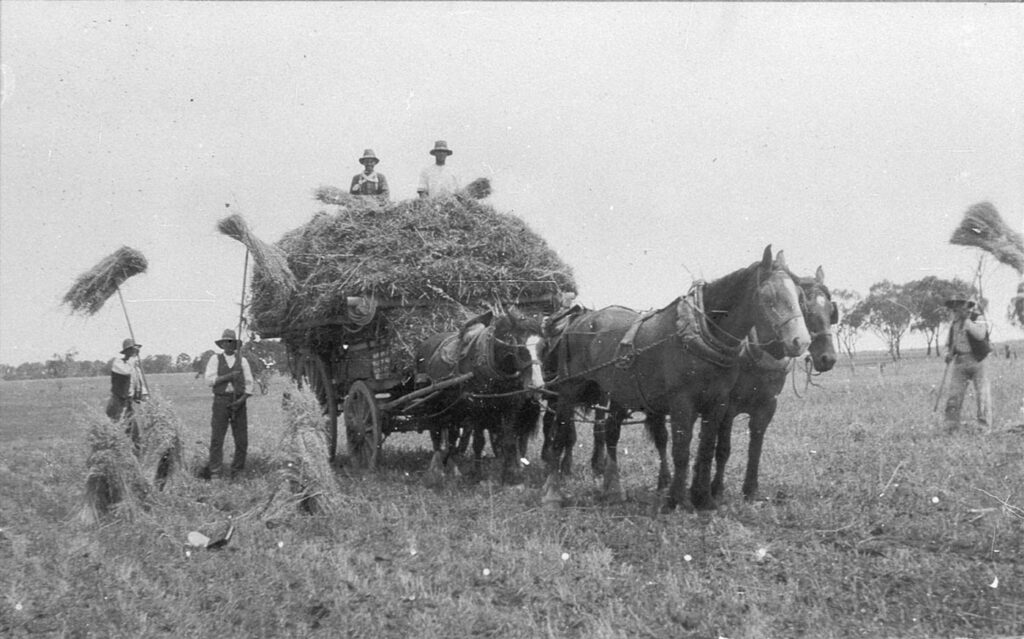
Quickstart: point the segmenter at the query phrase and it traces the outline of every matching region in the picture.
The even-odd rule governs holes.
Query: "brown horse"
[[[755,327],[763,334],[777,335],[784,353],[795,356],[806,348],[811,340],[800,311],[798,295],[781,253],[774,263],[769,245],[760,261],[707,284],[696,284],[689,294],[654,312],[642,315],[621,306],[581,314],[548,343],[545,364],[548,385],[559,393],[547,462],[548,471],[544,499],[545,504],[562,503],[560,459],[572,429],[571,418],[576,405],[597,404],[607,397],[614,412],[624,415],[637,409],[651,415],[671,415],[674,472],[665,507],[712,509],[716,506],[710,487],[710,472],[722,420],[726,415],[729,394],[739,372],[738,361],[744,337]],[[690,495],[686,490],[693,425],[697,415],[703,418]],[[606,476],[617,478],[617,460],[610,454]],[[606,488],[619,493],[617,484]]]
[[[748,500],[756,496],[758,470],[764,435],[775,413],[778,395],[784,387],[793,360],[785,355],[776,336],[767,342],[761,343],[755,328],[744,342],[739,363],[740,372],[730,394],[729,408],[718,435],[715,453],[715,472],[711,485],[712,496],[720,501],[723,495],[724,470],[731,451],[731,429],[735,416],[749,414],[750,441],[743,493]],[[838,322],[838,311],[824,282],[824,272],[820,265],[814,277],[791,276],[799,291],[803,316],[811,338],[809,353],[814,369],[819,373],[829,371],[837,361],[830,327]],[[595,474],[605,474],[605,490],[618,489],[618,478],[608,474],[605,452],[611,457],[615,454],[624,412],[612,406],[606,419],[595,422],[592,464]],[[659,454],[660,464],[657,484],[658,490],[665,489],[671,478],[667,456],[667,432],[664,415],[646,415],[645,426]]]
[[[488,312],[465,323],[459,332],[435,334],[419,345],[416,354],[416,381],[421,387],[467,373],[473,374],[468,380],[440,391],[419,407],[429,427],[434,451],[430,466],[431,473],[439,476],[447,470],[458,471],[454,457],[465,448],[470,436],[474,438],[475,470],[479,471],[482,464],[483,438],[485,430],[490,434],[493,449],[500,462],[502,481],[519,482],[517,445],[521,432],[535,428],[540,408],[528,391],[533,357],[526,346],[527,339],[541,334],[540,322],[523,314],[514,307],[495,318],[494,312]]]

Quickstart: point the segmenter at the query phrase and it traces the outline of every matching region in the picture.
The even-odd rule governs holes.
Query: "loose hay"
[[[144,480],[158,490],[163,490],[169,482],[182,473],[184,460],[183,436],[180,421],[172,409],[170,404],[157,394],[152,394],[148,401],[139,403],[136,407],[134,416],[140,433],[139,456],[140,469]]]
[[[63,298],[63,303],[70,307],[72,313],[78,313],[91,316],[98,312],[104,304],[128,278],[146,271],[149,263],[140,251],[123,245],[116,251],[103,259],[91,269],[79,276]]]
[[[340,340],[372,334],[394,334],[401,347],[396,365],[408,365],[412,360],[412,347],[432,332],[452,330],[461,322],[491,305],[516,303],[530,307],[577,290],[571,270],[525,222],[514,215],[499,212],[464,192],[382,205],[373,198],[344,197],[338,190],[322,187],[316,191],[318,200],[340,204],[335,213],[318,212],[308,223],[285,234],[278,243],[299,286],[287,302],[254,285],[251,312],[254,329],[266,336],[283,336],[291,351],[307,346],[320,351],[341,347]],[[380,325],[370,326],[360,335],[339,336],[339,327],[312,328],[327,322],[342,324],[353,297],[371,297],[379,303]],[[474,182],[471,195],[489,194],[489,181],[482,179]]]
[[[279,486],[263,513],[263,519],[277,519],[293,513],[318,514],[331,514],[337,509],[340,491],[329,458],[325,428],[326,422],[316,398],[308,391],[302,391],[294,388],[286,395],[284,404],[286,419],[283,434],[275,461],[280,467],[279,473],[280,479]]]
[[[993,205],[987,202],[981,202],[970,207],[966,212],[959,226],[954,232],[950,240],[950,244],[978,247],[990,253],[999,261],[1012,267],[1020,274],[1024,274],[1024,241],[1021,234],[1006,225]]]
[[[129,520],[133,519],[141,508],[145,508],[150,497],[151,486],[144,476],[130,440],[126,434],[124,421],[112,422],[99,412],[89,417],[90,422],[87,438],[90,451],[87,461],[87,472],[83,503],[78,515],[79,521],[91,525],[99,522],[104,516],[115,512]]]

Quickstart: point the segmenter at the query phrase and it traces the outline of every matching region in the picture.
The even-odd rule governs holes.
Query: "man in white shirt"
[[[945,409],[946,429],[952,433],[960,426],[960,414],[968,384],[973,383],[977,404],[976,420],[984,427],[992,427],[991,388],[984,361],[991,349],[988,338],[990,330],[987,320],[976,311],[974,301],[956,297],[946,301],[945,305],[953,311],[954,315],[947,341],[946,363],[953,367],[950,385],[950,392]]]
[[[224,352],[209,357],[205,372],[205,380],[212,389],[214,396],[211,424],[211,437],[207,469],[212,479],[222,476],[223,446],[229,425],[236,448],[230,469],[234,475],[244,469],[247,451],[247,418],[246,399],[253,394],[254,380],[249,363],[238,351],[241,343],[232,329],[226,329],[215,343]]]
[[[421,172],[417,189],[418,195],[422,198],[434,196],[444,193],[452,194],[459,189],[459,180],[452,170],[446,164],[447,157],[453,153],[448,147],[446,141],[438,139],[430,153],[435,159],[435,163]]]

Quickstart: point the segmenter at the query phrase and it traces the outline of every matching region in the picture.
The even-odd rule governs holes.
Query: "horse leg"
[[[550,447],[547,463],[547,474],[542,501],[545,507],[560,507],[564,501],[564,497],[561,486],[562,482],[563,460],[567,447],[571,448],[575,439],[575,431],[572,419],[572,404],[567,402],[559,402],[556,412],[544,426],[547,433],[546,442]]]
[[[665,503],[664,510],[670,511],[681,505],[687,511],[693,511],[693,506],[687,493],[687,476],[689,464],[690,446],[693,432],[694,410],[689,404],[683,401],[677,401],[671,412],[673,473]]]
[[[744,498],[749,501],[756,499],[759,488],[758,484],[759,466],[764,437],[776,411],[777,399],[773,397],[765,402],[751,413],[749,424],[750,439],[748,451],[748,457],[743,488]]]
[[[693,506],[700,510],[714,510],[717,506],[711,494],[710,485],[711,466],[715,453],[717,438],[721,422],[724,416],[722,406],[717,406],[708,415],[702,416],[698,447],[693,467],[693,478],[690,491]]]
[[[665,422],[665,416],[657,414],[647,414],[645,421],[645,427],[655,446],[658,453],[660,462],[657,483],[657,491],[661,492],[667,488],[671,480],[671,472],[669,468],[667,450],[668,433]]]
[[[442,426],[436,425],[429,430],[432,444],[433,451],[428,469],[428,474],[432,477],[436,479],[443,476],[443,464],[444,460],[442,452],[443,444],[443,436],[447,429]]]
[[[457,462],[459,449],[457,444],[463,427],[452,424],[446,431],[445,444],[445,453],[443,462],[443,466],[446,471],[450,469],[453,476],[458,478],[461,474]]]
[[[610,412],[600,408],[595,408],[593,411],[593,447],[591,461],[591,467],[595,477],[600,477],[606,473],[607,457],[606,453],[607,441],[607,422],[610,417]]]
[[[628,411],[623,407],[616,405],[612,405],[605,419],[605,433],[607,453],[607,461],[605,465],[603,492],[607,498],[613,501],[622,501],[624,497],[620,481],[617,460],[617,445],[621,432],[621,424],[628,415]]]
[[[724,477],[726,465],[731,454],[731,437],[733,421],[735,416],[734,412],[730,410],[725,416],[719,429],[715,449],[715,469],[711,484],[711,496],[716,503],[721,503],[724,492]]]
[[[486,435],[484,426],[479,423],[474,423],[467,435],[467,442],[470,437],[472,441],[473,460],[471,469],[471,473],[475,480],[483,479],[483,463],[482,459],[486,441]]]

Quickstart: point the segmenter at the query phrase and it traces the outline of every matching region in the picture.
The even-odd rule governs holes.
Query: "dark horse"
[[[715,456],[716,465],[711,487],[713,496],[720,497],[723,493],[724,472],[731,450],[731,435],[733,420],[740,414],[749,414],[749,435],[748,458],[742,491],[745,499],[752,500],[757,497],[759,465],[765,433],[773,418],[777,407],[777,398],[785,386],[791,360],[773,341],[761,346],[755,329],[748,340],[740,361],[740,373],[729,396],[729,405],[719,433]],[[814,370],[820,373],[830,371],[837,361],[830,327],[838,322],[838,310],[824,281],[824,270],[819,266],[813,279],[793,276],[802,294],[802,308],[811,339],[809,352]]]
[[[504,314],[486,313],[465,323],[460,331],[433,335],[419,345],[416,354],[416,381],[421,387],[470,373],[465,381],[441,390],[424,402],[420,408],[429,424],[434,452],[430,467],[432,474],[443,474],[447,468],[457,472],[454,456],[466,447],[464,443],[471,435],[474,440],[475,470],[480,471],[484,430],[490,433],[493,449],[500,463],[502,481],[519,482],[518,442],[523,433],[534,429],[539,416],[539,405],[527,390],[530,385],[533,357],[526,345],[527,339],[541,333],[540,321],[526,316],[514,307]]]
[[[623,417],[635,409],[650,415],[671,415],[674,472],[665,507],[715,508],[710,485],[711,465],[730,393],[739,372],[738,363],[744,337],[754,328],[767,335],[776,335],[785,354],[795,356],[807,348],[810,338],[800,310],[798,294],[781,255],[773,263],[771,246],[766,247],[760,261],[707,284],[697,283],[691,292],[659,310],[642,315],[625,307],[612,307],[580,315],[547,343],[544,365],[548,386],[557,391],[554,431],[550,439],[544,500],[546,504],[562,503],[560,466],[563,450],[574,429],[571,422],[576,405],[610,402],[610,412]],[[696,416],[703,418],[690,495],[686,490],[693,425]],[[610,451],[606,476],[617,480],[617,459]],[[617,484],[605,487],[619,493]]]
[[[711,495],[719,501],[723,494],[724,471],[731,451],[731,429],[735,416],[749,414],[750,441],[743,494],[749,500],[756,496],[759,464],[765,432],[775,413],[778,396],[784,387],[793,359],[786,355],[777,335],[759,335],[755,327],[744,342],[739,361],[739,374],[730,394],[728,409],[717,438],[715,453],[715,472],[711,485]],[[837,361],[830,327],[838,322],[838,311],[824,282],[824,270],[819,266],[814,277],[791,276],[799,291],[801,310],[810,335],[809,354],[814,370],[820,373],[829,371]],[[615,454],[623,414],[612,411],[606,419],[595,422],[592,466],[596,474],[605,473],[605,489],[617,489],[619,478],[608,475],[605,451],[611,456]],[[664,415],[646,415],[645,424],[659,454],[660,464],[657,486],[660,491],[667,486],[671,478],[667,458],[667,433]]]

